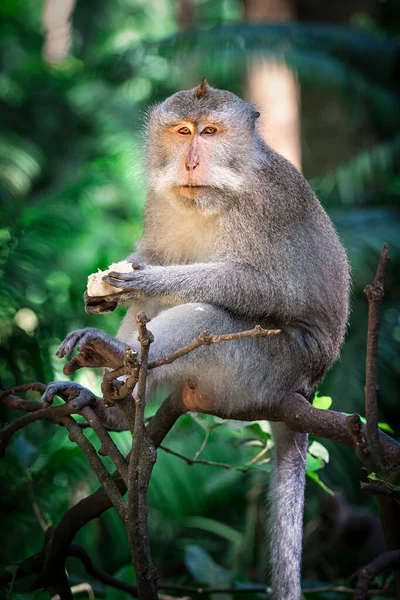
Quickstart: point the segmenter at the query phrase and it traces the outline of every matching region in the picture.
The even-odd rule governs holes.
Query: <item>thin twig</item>
[[[69,438],[73,441],[78,444],[86,456],[92,468],[122,521],[125,525],[126,519],[126,506],[112,476],[107,471],[92,445],[85,436],[81,429],[71,417],[65,417],[60,421],[67,427],[69,434]]]
[[[379,338],[380,316],[380,307],[384,294],[384,281],[388,264],[387,246],[385,242],[382,249],[375,277],[372,283],[366,286],[364,290],[369,302],[366,367],[365,400],[365,407],[367,423],[366,431],[368,444],[371,454],[372,470],[379,472],[381,468],[381,450],[378,423],[377,392],[377,365]]]
[[[241,588],[237,587],[198,587],[186,585],[172,584],[164,584],[160,583],[159,589],[172,591],[183,592],[200,595],[215,594],[238,594],[261,593],[270,592],[270,589],[263,585],[247,585]],[[355,592],[354,588],[350,588],[342,585],[330,585],[311,588],[302,588],[303,594],[321,593],[332,592],[349,594]],[[369,591],[369,594],[384,593],[391,592],[388,590],[374,589]]]
[[[384,553],[376,558],[360,571],[356,588],[354,593],[353,600],[365,600],[368,594],[368,588],[370,584],[380,573],[389,568],[390,568],[394,571],[400,567],[400,550],[395,550]]]
[[[10,394],[6,396],[2,396],[0,402],[5,406],[9,408],[18,410],[22,410],[26,412],[34,412],[46,406],[46,404],[40,401],[24,400],[14,395]]]
[[[206,432],[206,434],[202,443],[200,447],[196,452],[193,460],[197,460],[205,448],[207,444],[212,431],[216,428],[222,425],[221,423],[216,423],[218,424],[213,424],[209,426]]]
[[[177,457],[183,460],[190,466],[194,464],[200,464],[208,466],[217,467],[222,468],[228,470],[235,470],[245,472],[249,470],[249,467],[238,467],[227,463],[223,463],[214,461],[210,461],[203,459],[190,458],[183,455],[173,450],[162,445],[160,445],[160,449],[167,453]]]
[[[126,592],[137,598],[137,586],[129,584],[113,576],[95,565],[87,551],[81,545],[74,543],[69,547],[68,555],[79,559],[82,563],[88,575],[90,575],[100,581],[104,584]]]
[[[0,391],[0,399],[1,401],[4,397],[25,391],[29,391],[29,390],[38,392],[42,393],[47,389],[47,385],[40,382],[30,382],[32,383],[23,384],[10,388],[6,390]]]
[[[399,502],[400,500],[400,491],[391,488],[379,483],[375,482],[368,483],[364,482],[361,482],[360,486],[362,490],[372,495],[380,495],[389,497]]]
[[[109,456],[120,473],[126,485],[128,482],[128,463],[115,444],[93,408],[88,406],[81,409],[81,414],[85,417],[87,422],[93,429],[96,433],[101,443],[101,447],[98,454]]]
[[[57,422],[61,421],[63,417],[67,416],[76,411],[70,405],[67,404],[55,407],[49,406],[42,407],[23,416],[17,419],[13,422],[4,426],[0,431],[0,456],[3,454],[9,443],[12,436],[18,431],[24,427],[38,420],[47,420],[53,422]],[[21,401],[24,403],[27,401]]]
[[[252,330],[243,331],[235,333],[222,335],[212,335],[207,332],[203,332],[195,341],[163,358],[149,362],[148,367],[149,370],[161,366],[168,364],[204,345],[209,345],[221,342],[243,339],[251,337],[264,337],[281,333],[280,329],[268,330],[262,329],[260,325],[256,325]]]

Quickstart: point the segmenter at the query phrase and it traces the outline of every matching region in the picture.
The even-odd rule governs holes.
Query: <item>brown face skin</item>
[[[213,147],[223,133],[222,127],[208,121],[194,122],[183,120],[168,129],[169,141],[176,149],[179,155],[179,166],[177,192],[184,198],[188,200],[196,199],[209,193],[212,187],[206,184],[208,177],[208,171],[207,166],[209,162]]]

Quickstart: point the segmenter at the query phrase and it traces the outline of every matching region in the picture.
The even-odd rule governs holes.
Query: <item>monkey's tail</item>
[[[305,474],[308,434],[292,432],[284,423],[271,423],[275,444],[275,464],[269,490],[270,504],[268,533],[270,542],[273,600],[301,600],[301,567]]]

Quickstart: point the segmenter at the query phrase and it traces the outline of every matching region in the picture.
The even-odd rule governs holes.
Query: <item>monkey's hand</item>
[[[124,345],[115,338],[100,330],[93,328],[85,328],[70,333],[61,344],[56,353],[57,358],[70,357],[75,347],[79,352],[64,366],[63,371],[66,375],[70,375],[80,368],[85,367],[93,368],[102,367],[118,368],[124,364]]]
[[[42,401],[48,405],[53,403],[54,397],[57,395],[65,401],[71,403],[72,408],[79,410],[87,406],[96,406],[101,400],[89,390],[78,384],[78,383],[66,381],[59,381],[50,383],[42,397]]]
[[[84,296],[85,308],[87,313],[91,314],[108,313],[114,311],[117,307],[119,303],[115,300],[111,300],[106,297],[90,297],[85,290]]]
[[[147,284],[151,285],[150,280],[151,275],[154,271],[154,269],[148,265],[139,264],[141,265],[135,265],[135,270],[128,273],[124,273],[113,271],[111,271],[101,279],[112,286],[122,289],[121,292],[111,295],[110,298],[121,301],[122,302],[140,296],[142,291],[146,292]]]

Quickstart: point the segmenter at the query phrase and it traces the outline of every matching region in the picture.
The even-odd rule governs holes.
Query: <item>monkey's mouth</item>
[[[209,186],[208,185],[200,184],[190,184],[191,183],[187,184],[178,186],[181,188],[191,188],[189,189],[198,188],[209,188]]]
[[[211,189],[210,186],[202,185],[187,184],[185,185],[178,186],[179,193],[186,198],[190,199],[206,193]]]

